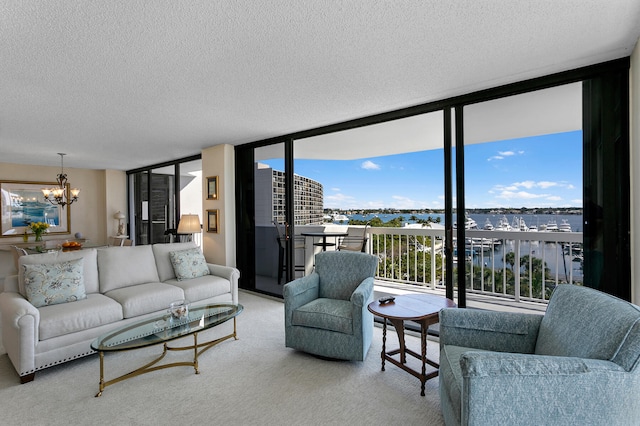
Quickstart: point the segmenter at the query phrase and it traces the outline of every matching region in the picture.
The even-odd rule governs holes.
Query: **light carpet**
[[[420,425],[442,425],[437,379],[427,381],[425,397],[420,396],[420,384],[418,379],[387,363],[386,371],[382,372],[380,359],[382,329],[375,326],[373,342],[365,362],[329,361],[284,347],[284,319],[282,302],[240,291],[239,300],[245,309],[237,319],[239,341],[228,340],[205,352],[199,359],[200,374],[196,375],[191,367],[170,368],[139,376],[107,387],[101,397],[95,398],[98,389],[99,358],[95,355],[37,372],[35,381],[22,386],[0,342],[0,425],[170,425],[193,424],[273,425],[381,425],[385,424]],[[107,380],[131,370],[154,358],[161,349],[161,345],[143,349],[105,355],[105,375]],[[201,335],[200,339],[211,339],[232,331],[231,321]],[[438,347],[436,342],[428,341],[428,357],[437,359]],[[406,344],[418,352],[420,338],[409,336]],[[187,356],[186,352],[172,352],[167,357],[172,362]],[[397,337],[393,331],[388,336],[387,344],[397,348]]]

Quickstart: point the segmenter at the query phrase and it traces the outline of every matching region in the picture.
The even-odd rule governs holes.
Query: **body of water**
[[[506,217],[509,224],[513,226],[515,218],[516,222],[522,219],[528,227],[534,225],[540,230],[542,225],[546,225],[553,221],[559,226],[563,220],[569,223],[573,232],[582,232],[583,228],[583,215],[559,214],[550,215],[542,214],[538,215],[492,214],[470,214],[469,217],[475,221],[479,229],[483,228],[487,220],[496,228],[501,218]],[[429,216],[434,219],[439,218],[444,226],[444,214],[380,214],[374,215],[372,214],[366,215],[355,214],[347,216],[351,219],[362,220],[370,220],[375,217],[379,217],[383,222],[387,222],[401,216],[403,219],[403,223],[414,223],[416,222],[409,219],[413,216],[419,219],[427,220]],[[456,214],[452,216],[456,221]]]

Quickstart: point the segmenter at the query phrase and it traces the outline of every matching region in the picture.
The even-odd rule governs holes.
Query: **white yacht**
[[[487,218],[484,225],[483,224],[483,229],[485,230],[492,231],[495,229],[493,225],[489,219],[490,218]]]
[[[555,219],[550,219],[546,226],[546,231],[549,232],[558,232],[559,230],[558,226]]]
[[[345,215],[333,213],[333,221],[336,222],[347,222],[349,221],[349,217]]]
[[[572,232],[572,230],[571,226],[567,220],[563,218],[560,225],[558,225],[558,230],[562,232]]]
[[[478,226],[476,221],[466,214],[465,215],[465,229],[478,229]],[[454,224],[454,228],[457,228],[457,220]]]
[[[500,218],[494,230],[499,231],[511,231],[512,229],[511,224],[510,226],[509,221],[506,216],[502,216],[504,217]]]
[[[512,230],[525,232],[529,231],[529,229],[525,222],[524,218],[520,217],[514,216],[512,227]]]

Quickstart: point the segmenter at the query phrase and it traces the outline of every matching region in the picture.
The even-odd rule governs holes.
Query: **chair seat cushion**
[[[445,345],[441,348],[440,355],[440,366],[439,373],[441,385],[446,392],[453,407],[457,407],[460,410],[461,405],[463,380],[460,359],[463,354],[470,351],[478,352],[483,350],[473,348],[450,345]],[[460,416],[459,412],[456,415]]]
[[[346,334],[353,334],[352,305],[349,301],[323,298],[319,298],[302,306],[294,311],[292,315],[292,325],[297,326],[301,326],[329,330]]]

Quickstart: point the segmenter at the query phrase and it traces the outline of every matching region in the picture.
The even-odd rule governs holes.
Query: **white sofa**
[[[90,346],[91,342],[100,335],[116,328],[166,311],[171,302],[184,299],[195,305],[211,303],[238,303],[237,295],[239,272],[236,268],[206,263],[210,273],[196,278],[177,280],[170,258],[170,253],[197,247],[192,243],[173,243],[127,247],[115,247],[23,256],[19,262],[19,274],[6,277],[4,291],[0,296],[0,307],[3,344],[13,365],[23,383],[33,380],[36,371],[94,353]],[[86,297],[76,301],[54,304],[37,308],[29,302],[25,294],[24,279],[24,265],[37,265],[73,261],[80,258],[84,260],[75,263],[83,279]]]

